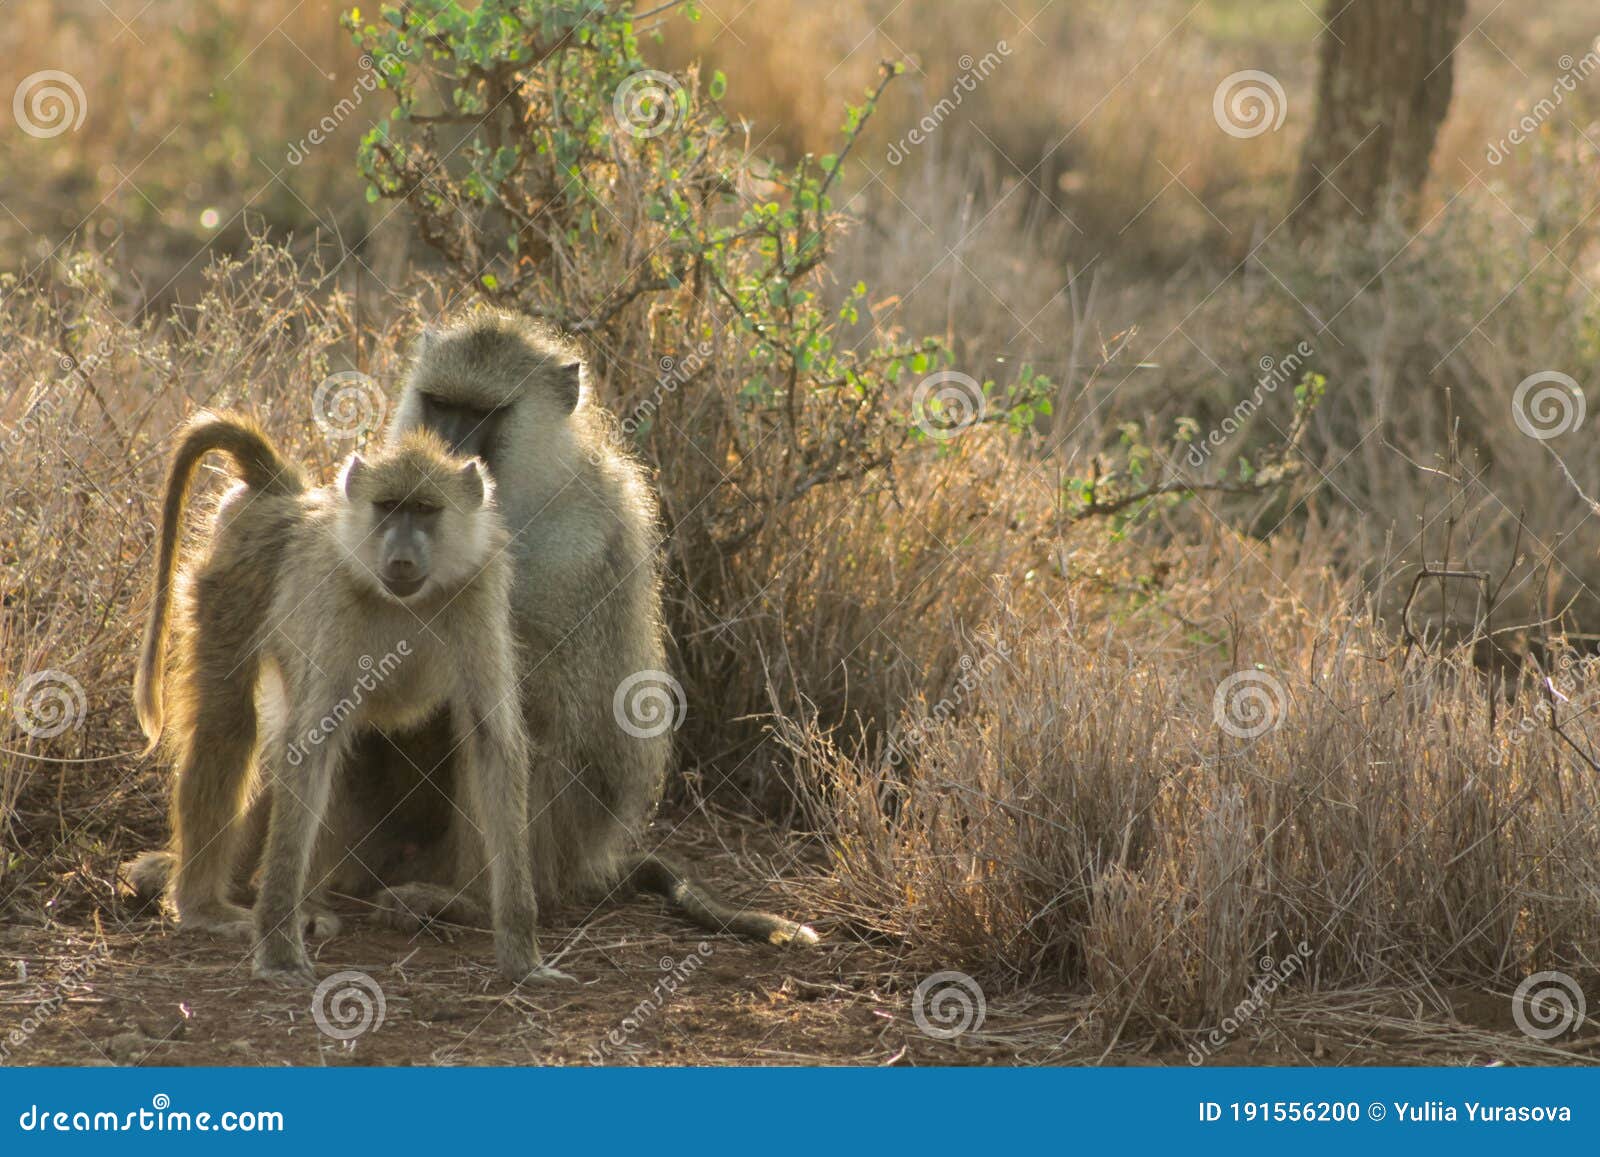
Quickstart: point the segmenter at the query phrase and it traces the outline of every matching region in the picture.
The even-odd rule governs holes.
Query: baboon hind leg
[[[235,877],[241,842],[251,829],[245,806],[257,734],[254,694],[259,662],[253,647],[240,654],[237,624],[226,621],[213,589],[203,580],[196,584],[193,630],[193,684],[181,709],[188,717],[171,806],[174,861],[172,896],[181,929],[250,936],[251,913],[227,898]]]

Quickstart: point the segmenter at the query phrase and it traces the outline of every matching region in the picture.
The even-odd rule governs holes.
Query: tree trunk
[[[1292,221],[1300,234],[1319,232],[1334,224],[1375,220],[1385,207],[1392,207],[1403,220],[1413,222],[1437,133],[1449,107],[1453,84],[1454,51],[1460,39],[1466,0],[1327,0],[1321,43],[1316,118],[1302,154]]]

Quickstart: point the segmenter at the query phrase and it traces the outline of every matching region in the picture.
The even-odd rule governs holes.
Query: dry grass
[[[1365,614],[1363,602],[1307,554],[1279,542],[1269,551],[1217,527],[1139,608],[1074,591],[1058,609],[1025,594],[992,611],[969,646],[971,678],[943,692],[944,710],[913,698],[890,745],[842,749],[813,718],[778,720],[832,859],[828,872],[801,885],[857,928],[894,937],[926,968],[965,968],[1008,987],[1050,976],[1088,987],[1111,1024],[1178,1035],[1216,1023],[1243,1000],[1267,958],[1279,962],[1309,944],[1302,978],[1329,989],[1449,982],[1488,984],[1545,967],[1592,979],[1600,962],[1600,789],[1595,776],[1548,727],[1518,728],[1540,696],[1532,678],[1495,691],[1465,653],[1409,650]],[[1563,729],[1587,752],[1596,751],[1596,686],[1577,680],[1559,714]],[[1214,697],[1233,671],[1260,672],[1262,699],[1226,699],[1236,725],[1271,724],[1253,739],[1230,734]],[[1092,554],[1085,567],[1108,571],[1118,562]]]

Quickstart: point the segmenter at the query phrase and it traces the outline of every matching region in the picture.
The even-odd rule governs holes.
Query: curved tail
[[[812,946],[819,943],[820,937],[809,925],[801,924],[771,913],[740,908],[723,901],[704,885],[694,879],[683,865],[672,858],[655,853],[642,853],[629,870],[629,879],[637,890],[663,896],[692,922],[711,931],[732,933],[778,945]]]
[[[145,753],[154,749],[160,738],[164,716],[161,673],[166,650],[178,540],[194,472],[207,452],[219,451],[229,455],[245,485],[263,493],[291,495],[303,492],[306,484],[298,467],[284,459],[272,442],[254,421],[236,413],[203,411],[189,422],[170,464],[162,514],[155,586],[134,687],[134,701],[141,727],[149,742]]]

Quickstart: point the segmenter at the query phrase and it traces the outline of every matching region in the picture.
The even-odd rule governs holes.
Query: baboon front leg
[[[223,611],[202,582],[195,604],[193,702],[185,707],[194,722],[186,735],[170,807],[175,861],[170,894],[182,929],[248,936],[252,927],[250,911],[228,900],[241,839],[247,826],[243,813],[256,737],[254,690],[259,663],[254,653],[240,659],[235,631],[215,618]]]
[[[264,978],[289,981],[314,981],[314,973],[305,949],[302,907],[315,840],[321,828],[341,754],[337,737],[324,744],[290,746],[282,736],[269,740],[262,757],[271,770],[271,819],[267,836],[261,884],[255,908],[256,936],[254,975]],[[309,724],[290,729],[286,735],[305,736],[313,731]]]
[[[460,746],[468,810],[482,834],[484,859],[488,877],[497,964],[502,975],[515,983],[575,979],[544,964],[537,942],[537,909],[528,847],[528,745],[518,697],[514,691],[508,695],[490,681],[487,691],[452,714]]]

